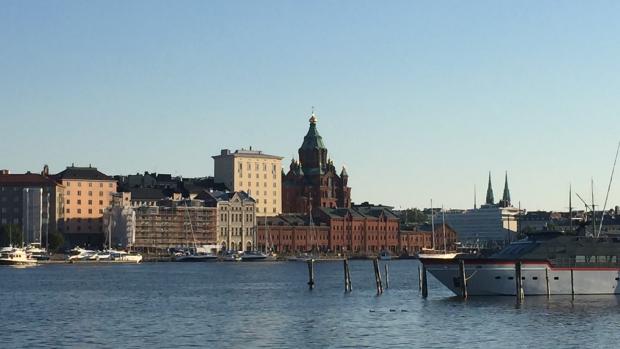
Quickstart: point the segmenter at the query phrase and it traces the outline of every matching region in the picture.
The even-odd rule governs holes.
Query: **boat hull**
[[[522,261],[521,273],[523,290],[525,295],[569,295],[573,294],[582,295],[620,294],[620,268],[587,268],[583,267],[565,268],[555,267],[545,261]],[[517,288],[515,277],[515,261],[495,260],[470,260],[464,259],[467,279],[467,293],[471,296],[515,296]],[[461,294],[459,263],[458,259],[448,260],[444,259],[422,258],[421,261],[429,273],[457,295]]]
[[[0,265],[36,265],[38,261],[34,260],[22,260],[0,259]]]
[[[175,258],[176,263],[177,262],[206,262],[215,261],[217,260],[217,256],[204,255],[188,255],[186,256],[179,256]]]

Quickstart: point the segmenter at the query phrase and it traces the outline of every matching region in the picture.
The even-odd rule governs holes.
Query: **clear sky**
[[[594,177],[596,202],[603,201],[620,132],[620,2],[616,1],[116,1],[5,1],[0,1],[0,167],[16,172],[39,171],[46,162],[54,173],[71,164],[96,166],[107,174],[130,174],[146,170],[189,176],[213,175],[213,156],[222,148],[250,147],[286,157],[283,164],[286,169],[306,134],[311,106],[316,108],[319,130],[337,167],[347,165],[354,202],[368,201],[403,207],[429,206],[429,200],[457,209],[473,206],[473,189],[476,184],[479,202],[484,199],[488,171],[492,171],[496,199],[501,197],[504,171],[508,171],[513,202],[527,209],[562,209],[568,205],[568,183],[583,196],[589,196],[590,177]],[[620,178],[612,188],[611,203],[620,205]]]

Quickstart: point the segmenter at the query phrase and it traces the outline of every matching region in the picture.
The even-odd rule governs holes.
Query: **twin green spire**
[[[508,184],[507,171],[505,177],[505,182],[503,194],[501,201],[500,200],[499,205],[503,207],[507,207],[511,205],[510,191],[509,190]],[[489,171],[488,185],[486,197],[486,205],[495,205],[494,199],[494,195],[492,187],[491,177],[491,173]]]

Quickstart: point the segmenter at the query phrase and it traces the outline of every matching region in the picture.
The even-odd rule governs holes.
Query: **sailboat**
[[[180,262],[200,262],[215,261],[217,260],[217,256],[211,253],[199,251],[195,238],[193,227],[191,220],[191,216],[186,201],[184,204],[185,206],[186,216],[188,220],[185,225],[185,226],[189,225],[190,230],[192,238],[193,247],[189,247],[185,248],[182,252],[176,254],[173,261]]]
[[[422,248],[422,252],[418,254],[418,258],[425,258],[448,259],[453,259],[459,254],[455,252],[448,252],[446,242],[445,217],[445,212],[442,204],[442,219],[443,241],[443,251],[436,249],[435,229],[434,220],[434,214],[431,199],[431,213],[432,245],[431,249]]]
[[[276,255],[271,251],[269,251],[269,235],[267,222],[267,218],[265,215],[264,219],[265,235],[265,251],[264,253],[258,250],[244,252],[241,256],[241,261],[245,262],[268,261],[276,261]]]
[[[23,246],[23,230],[22,233],[22,247],[15,247],[11,246],[2,248],[0,251],[0,265],[36,265],[38,261],[27,254],[26,250]],[[11,236],[11,231],[9,231],[9,236]]]

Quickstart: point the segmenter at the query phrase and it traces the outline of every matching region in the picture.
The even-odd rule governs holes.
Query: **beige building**
[[[112,205],[113,193],[117,192],[117,182],[111,177],[100,172],[94,167],[77,167],[71,166],[54,176],[64,188],[64,219],[61,229],[68,244],[91,245],[95,246],[103,244],[103,215],[106,208]]]
[[[217,208],[205,206],[204,200],[171,200],[167,199],[159,201],[157,206],[144,206],[135,208],[135,240],[134,247],[145,250],[153,248],[162,250],[170,248],[176,248],[209,245],[214,245],[216,240],[216,229],[217,221],[216,216]]]
[[[256,216],[255,201],[244,192],[233,192],[205,191],[197,195],[197,199],[204,200],[205,204],[217,208],[217,242],[220,250],[224,251],[228,250],[235,251],[251,251],[256,249],[256,231],[257,221]]]
[[[282,212],[281,190],[282,178],[282,170],[281,163],[282,157],[265,154],[261,151],[243,149],[232,152],[227,149],[223,149],[220,155],[213,156],[214,164],[215,182],[225,184],[231,191],[235,192],[244,191],[254,199],[256,203],[256,214],[259,216],[274,216]]]

